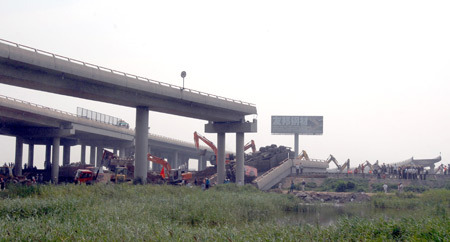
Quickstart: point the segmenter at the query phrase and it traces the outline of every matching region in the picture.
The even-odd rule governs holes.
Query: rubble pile
[[[193,175],[193,180],[197,180],[198,182],[202,182],[205,178],[209,178],[215,174],[216,174],[216,168],[214,167],[207,167],[207,168],[201,171],[195,172]]]
[[[258,169],[258,174],[260,175],[272,168],[277,166],[283,161],[289,157],[293,158],[295,154],[289,147],[282,146],[278,146],[274,144],[260,148],[258,152],[246,156],[245,165],[253,166]]]

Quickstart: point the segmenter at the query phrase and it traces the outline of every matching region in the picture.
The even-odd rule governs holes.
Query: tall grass
[[[430,191],[419,197],[414,197],[418,202],[417,209],[430,210],[430,216],[417,218],[407,217],[400,219],[391,219],[377,218],[373,219],[345,218],[328,227],[280,223],[276,222],[288,213],[302,213],[300,202],[295,196],[261,192],[250,186],[238,187],[231,184],[218,186],[206,191],[196,188],[157,185],[136,186],[124,184],[109,185],[77,186],[73,185],[53,186],[41,186],[38,192],[26,197],[12,196],[0,200],[0,235],[3,240],[46,240],[131,241],[139,240],[156,241],[261,241],[340,240],[399,240],[448,238],[450,225],[447,211],[450,203],[448,194]],[[409,199],[398,197],[399,201]],[[432,204],[424,206],[425,202]]]

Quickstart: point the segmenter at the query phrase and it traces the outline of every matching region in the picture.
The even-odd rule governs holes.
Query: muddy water
[[[278,224],[288,224],[292,225],[299,224],[308,224],[316,226],[328,226],[332,225],[340,219],[345,218],[350,218],[354,217],[367,218],[369,219],[382,217],[389,218],[401,217],[407,215],[408,211],[401,211],[393,209],[376,209],[366,204],[303,204],[305,205],[300,205],[299,210],[295,212],[287,212],[282,218],[278,219]]]

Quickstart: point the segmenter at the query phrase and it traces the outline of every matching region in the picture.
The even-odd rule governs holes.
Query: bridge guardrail
[[[120,71],[115,70],[105,67],[100,66],[86,62],[74,59],[56,54],[31,47],[2,39],[0,39],[0,42],[19,48],[31,51],[39,54],[43,54],[48,56],[73,63],[100,70],[136,79],[137,80],[145,81],[156,84],[193,93],[210,97],[227,101],[241,104],[249,106],[255,106],[255,104],[251,103],[224,97],[212,94],[210,94],[188,88],[184,88],[179,86],[167,83],[158,81],[148,78],[135,75]]]

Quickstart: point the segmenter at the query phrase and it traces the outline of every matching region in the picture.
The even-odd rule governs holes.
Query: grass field
[[[331,226],[324,227],[317,225],[294,223],[283,218],[287,216],[303,216],[304,208],[295,196],[261,192],[251,186],[237,187],[232,184],[218,186],[206,191],[196,188],[169,186],[120,184],[113,185],[76,186],[72,185],[25,187],[13,187],[1,193],[0,216],[0,233],[2,240],[21,240],[118,241],[144,240],[149,241],[292,241],[343,240],[435,240],[448,241],[450,237],[450,190],[431,190],[419,195],[409,193],[398,196],[376,195],[369,203],[362,205],[380,209],[396,209],[404,212],[402,216],[395,219],[387,219],[381,214],[372,218],[343,217]]]

